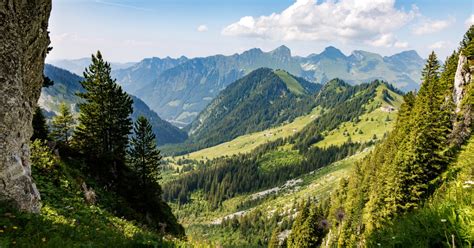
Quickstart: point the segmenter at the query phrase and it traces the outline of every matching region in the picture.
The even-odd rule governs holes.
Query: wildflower
[[[3,233],[4,232],[1,228],[0,231],[0,233]]]
[[[11,227],[15,230],[17,230],[19,228],[16,226]]]
[[[392,236],[392,239],[395,239],[395,236]]]
[[[46,238],[44,236],[42,239],[42,242],[46,242]]]
[[[470,180],[467,181],[466,180],[464,184],[473,185],[474,185],[474,181]]]
[[[441,223],[442,221],[443,223],[447,221],[446,219],[441,219]]]
[[[376,244],[379,246],[381,246],[381,244],[379,243]]]

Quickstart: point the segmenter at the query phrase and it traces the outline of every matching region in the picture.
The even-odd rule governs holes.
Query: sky
[[[306,56],[313,53],[320,53],[326,46],[335,46],[348,55],[354,50],[362,50],[379,53],[385,56],[407,50],[415,50],[425,59],[433,49],[442,60],[458,47],[459,42],[469,26],[474,23],[474,0],[232,0],[53,0],[53,7],[50,19],[50,33],[53,49],[48,56],[47,60],[86,58],[99,49],[107,60],[115,62],[136,62],[148,57],[178,57],[183,55],[189,57],[200,57],[218,54],[229,55],[257,47],[265,51],[269,51],[281,45],[287,45],[291,50],[293,55]]]

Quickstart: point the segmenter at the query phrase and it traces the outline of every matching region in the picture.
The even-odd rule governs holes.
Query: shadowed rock
[[[0,201],[11,203],[22,211],[39,212],[40,208],[40,196],[31,177],[31,170],[29,156],[29,140],[32,134],[32,116],[38,100],[43,80],[43,73],[44,61],[50,41],[47,30],[49,17],[51,9],[51,0],[1,0],[0,5],[0,144]]]

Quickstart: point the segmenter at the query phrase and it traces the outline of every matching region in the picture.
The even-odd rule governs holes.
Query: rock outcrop
[[[50,43],[47,28],[52,4],[50,0],[1,0],[0,5],[0,201],[12,204],[22,211],[36,212],[40,211],[40,196],[31,177],[31,170],[29,158],[29,141],[32,134],[32,116],[36,107],[43,81],[43,69],[47,48]]]
[[[457,68],[455,75],[453,95],[454,103],[456,107],[456,113],[457,115],[454,121],[453,129],[452,133],[450,137],[451,142],[456,145],[460,145],[470,136],[472,131],[471,129],[472,123],[474,119],[474,110],[471,102],[467,102],[465,98],[473,97],[472,86],[470,86],[473,80],[472,71],[474,71],[474,68],[469,66],[472,62],[473,58],[469,58],[462,54],[462,51],[459,56]]]

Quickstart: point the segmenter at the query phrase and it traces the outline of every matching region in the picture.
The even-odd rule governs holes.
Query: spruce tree
[[[440,80],[440,66],[435,53],[433,51],[430,55],[422,72],[423,80],[420,90],[417,94],[410,119],[403,125],[411,127],[406,139],[399,145],[400,151],[392,164],[397,168],[400,180],[400,189],[395,208],[404,211],[411,209],[417,206],[422,199],[426,197],[431,190],[435,182],[434,180],[444,171],[449,161],[449,153],[448,137],[452,129],[452,114],[450,86]]]
[[[131,139],[130,144],[130,148],[128,152],[130,165],[136,172],[141,179],[143,184],[150,182],[156,181],[159,179],[160,171],[160,164],[161,158],[160,151],[157,149],[155,135],[152,130],[152,126],[146,118],[142,116],[140,116],[134,125],[134,135]]]
[[[103,58],[99,50],[96,55],[92,55],[92,62],[84,73],[84,81],[80,82],[86,92],[76,94],[83,99],[83,103],[79,104],[80,113],[79,122],[74,139],[79,149],[90,159],[96,159],[101,160],[105,164],[114,166],[118,163],[124,164],[125,159],[126,149],[128,145],[128,135],[130,134],[132,123],[130,116],[132,112],[132,99],[116,82],[116,80],[111,78],[111,66]]]
[[[59,107],[59,114],[53,118],[51,126],[52,129],[51,133],[51,137],[58,142],[62,142],[67,145],[72,134],[74,127],[75,121],[69,107],[65,103],[61,103]]]
[[[47,140],[49,131],[47,126],[45,117],[40,107],[37,107],[33,115],[32,124],[33,130],[33,134],[31,138],[31,142],[37,139],[42,140]]]

